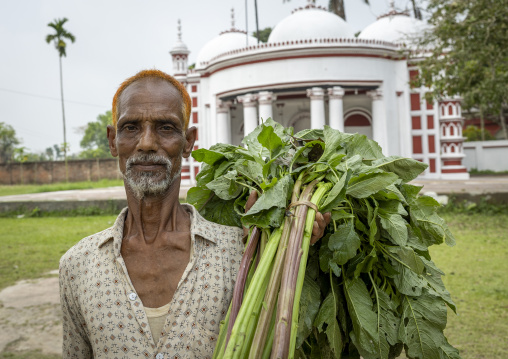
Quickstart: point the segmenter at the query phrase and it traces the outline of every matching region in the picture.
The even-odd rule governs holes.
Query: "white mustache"
[[[171,166],[171,164],[170,160],[162,156],[154,154],[142,154],[140,155],[136,155],[132,156],[127,160],[126,165],[126,169],[130,169],[133,165],[149,165],[156,164],[165,165],[166,167]]]

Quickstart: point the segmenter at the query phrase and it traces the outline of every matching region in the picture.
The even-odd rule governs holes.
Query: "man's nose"
[[[154,151],[155,153],[158,149],[159,144],[158,139],[156,133],[152,127],[150,126],[145,126],[141,134],[137,147],[138,151],[149,152]]]

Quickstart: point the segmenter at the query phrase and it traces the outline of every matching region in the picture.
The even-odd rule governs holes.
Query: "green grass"
[[[457,245],[451,248],[444,245],[431,248],[432,258],[447,275],[443,279],[458,308],[458,316],[450,311],[446,334],[450,343],[459,349],[463,359],[508,359],[508,287],[506,283],[508,276],[508,213],[491,215],[481,214],[447,213],[443,215],[457,239]],[[58,260],[67,249],[83,237],[109,227],[113,222],[116,216],[95,216],[93,217],[0,219],[0,243],[2,247],[0,254],[0,289],[12,284],[21,278],[37,278],[50,270],[58,268]],[[4,358],[31,358],[31,356],[7,356],[4,352]]]
[[[39,351],[35,351],[21,352],[22,353],[16,352],[5,351],[0,353],[0,359],[57,359],[61,358],[61,356],[48,354],[43,354]]]
[[[449,310],[447,329],[445,333],[450,343],[459,349],[463,359],[503,359],[508,357],[508,288],[506,284],[508,277],[508,213],[493,216],[476,214],[472,215],[461,214],[457,215],[446,214],[444,216],[457,240],[457,245],[452,248],[445,246],[431,247],[431,254],[438,267],[448,274],[442,279],[457,305],[458,316]]]
[[[0,185],[0,196],[1,196],[47,192],[83,189],[102,188],[116,186],[123,186],[123,179],[115,180],[103,179],[99,181],[67,182],[40,185],[35,184],[19,185]]]
[[[51,270],[57,269],[60,257],[73,245],[82,238],[109,227],[113,224],[116,216],[70,217],[58,218],[54,217],[40,218],[0,218],[0,289],[13,284],[20,279],[30,279],[40,277]]]

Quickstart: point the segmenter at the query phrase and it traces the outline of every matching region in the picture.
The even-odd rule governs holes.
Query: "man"
[[[83,239],[66,253],[60,261],[60,288],[63,313],[63,358],[211,358],[219,330],[219,325],[228,310],[243,249],[242,229],[206,222],[192,206],[179,203],[180,175],[182,158],[188,158],[192,150],[197,132],[195,127],[188,127],[191,107],[190,98],[183,86],[171,76],[156,70],[146,70],[128,79],[120,86],[113,100],[113,125],[108,126],[107,134],[112,155],[119,158],[119,169],[123,174],[128,205],[119,215],[113,227]],[[317,237],[321,235],[327,223],[321,215],[315,225]]]

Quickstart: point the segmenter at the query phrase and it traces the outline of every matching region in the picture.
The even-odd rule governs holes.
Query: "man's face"
[[[177,89],[167,82],[160,79],[146,78],[137,81],[128,86],[122,93],[119,99],[119,116],[116,131],[112,126],[108,126],[108,136],[112,156],[119,156],[119,166],[126,183],[138,198],[162,194],[166,192],[174,181],[180,175],[182,158],[190,155],[195,138],[195,127],[184,131],[184,125],[182,109],[182,98]]]

